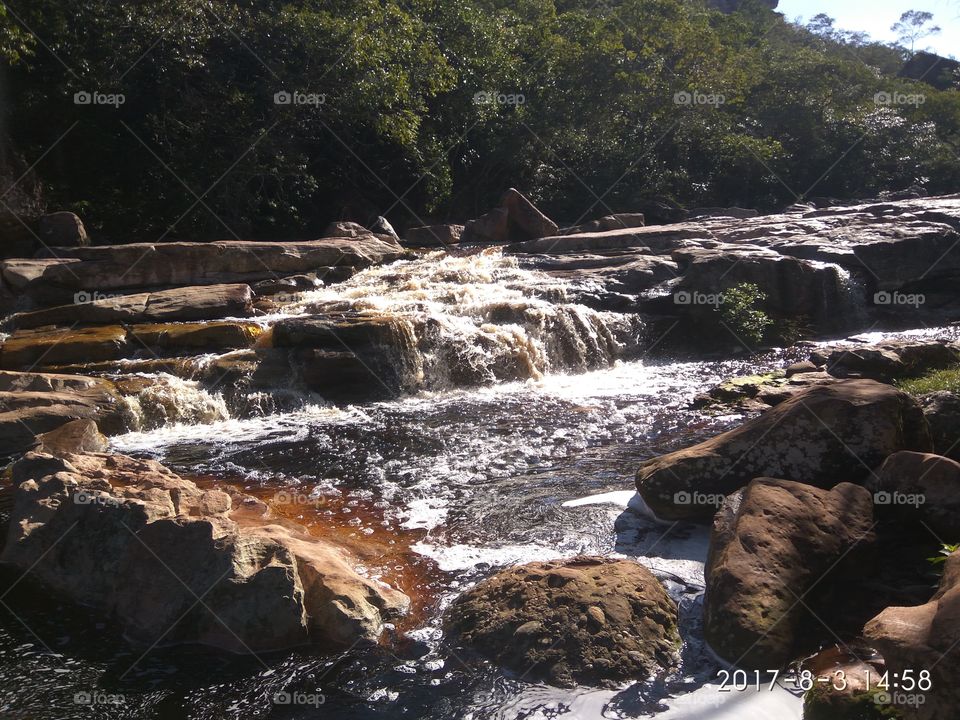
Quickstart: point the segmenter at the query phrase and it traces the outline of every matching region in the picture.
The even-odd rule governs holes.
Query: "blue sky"
[[[777,10],[792,20],[799,16],[806,20],[822,12],[836,19],[836,25],[842,29],[868,32],[874,39],[884,41],[895,40],[895,35],[889,30],[903,12],[910,10],[928,11],[934,14],[934,23],[942,28],[941,34],[919,41],[917,49],[931,48],[942,55],[960,57],[960,0],[841,0],[841,2],[821,0],[780,0]]]

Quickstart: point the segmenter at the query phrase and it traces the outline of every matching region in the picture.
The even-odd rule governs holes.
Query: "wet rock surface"
[[[135,642],[199,643],[239,653],[259,652],[312,643],[331,649],[378,638],[385,620],[403,613],[408,599],[397,591],[359,576],[345,552],[271,518],[262,503],[240,493],[201,489],[155,462],[99,453],[64,454],[62,459],[36,453],[28,455],[12,469],[18,487],[2,562],[31,572],[32,576],[73,602],[93,606],[115,618]]]
[[[861,483],[888,455],[901,450],[930,451],[931,441],[921,408],[912,397],[890,386],[868,380],[847,380],[808,388],[737,428],[698,445],[650,460],[637,471],[636,487],[646,503],[660,518],[710,520],[720,503],[720,499],[745,486],[756,477],[779,477],[820,487],[831,487],[840,479]]]
[[[829,598],[842,597],[842,584],[856,585],[862,571],[862,559],[873,542],[873,504],[868,490],[845,482],[828,491],[786,480],[759,478],[724,501],[715,518],[705,576],[707,584],[704,604],[705,632],[708,642],[721,657],[738,666],[759,669],[781,667],[829,633],[818,625],[817,615],[830,610]]]
[[[448,610],[444,626],[457,643],[474,650],[523,677],[539,679],[562,686],[644,679],[676,666],[680,641],[677,631],[677,607],[653,573],[633,561],[580,557],[569,560],[533,563],[504,570],[464,593]]]

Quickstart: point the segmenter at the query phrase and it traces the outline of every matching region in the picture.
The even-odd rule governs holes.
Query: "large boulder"
[[[310,643],[331,649],[378,638],[385,620],[403,612],[408,602],[403,594],[359,575],[347,554],[295,527],[276,523],[262,503],[234,491],[203,490],[155,462],[103,454],[66,454],[62,459],[31,453],[13,468],[14,479],[19,482],[2,562],[27,572],[61,597],[93,608],[121,624],[127,637],[141,643],[198,643],[240,653],[269,651]]]
[[[526,678],[541,679],[556,685],[611,683],[643,679],[678,666],[680,641],[677,628],[677,607],[658,580],[644,567],[632,561],[585,557],[533,563],[504,570],[461,595],[448,610],[444,627],[452,639]]]
[[[75,213],[63,211],[41,216],[38,221],[38,235],[46,247],[77,247],[90,245],[90,241],[85,228],[80,218]]]
[[[960,539],[960,463],[937,455],[905,451],[892,454],[867,481],[867,486],[874,494],[874,500],[879,512],[892,517],[924,523],[932,532],[943,538]]]
[[[741,488],[757,477],[779,477],[820,487],[831,487],[840,479],[861,483],[886,457],[901,450],[930,451],[932,441],[921,409],[913,398],[891,386],[868,380],[848,380],[809,388],[737,428],[699,444],[647,461],[637,471],[636,482],[639,493],[655,513],[665,519],[710,520],[723,498]]]
[[[816,616],[829,610],[823,599],[833,597],[839,583],[856,583],[861,557],[873,542],[873,508],[869,492],[865,488],[844,482],[829,491],[790,481],[760,478],[725,500],[714,522],[707,565],[704,610],[706,639],[721,657],[737,666],[759,669],[781,668],[799,652],[830,636],[817,622]]]
[[[538,209],[534,204],[516,189],[511,188],[506,191],[501,199],[501,207],[507,210],[512,237],[523,237],[530,239],[552,236],[558,234],[558,226]]]
[[[948,558],[938,592],[927,604],[913,607],[888,607],[864,627],[864,637],[874,645],[884,658],[891,678],[901,687],[905,687],[902,680],[910,675],[915,683],[925,676],[929,681],[916,690],[882,693],[895,709],[900,701],[899,708],[908,720],[944,720],[955,717],[960,703],[960,664],[956,656],[960,643],[960,552],[955,552]],[[918,694],[924,698],[922,703],[916,702]]]
[[[499,206],[482,216],[466,224],[460,237],[462,243],[484,243],[503,244],[552,236],[558,234],[558,226],[548,218],[528,199],[516,189],[511,188],[503,194]]]
[[[960,395],[946,391],[939,391],[921,397],[920,402],[932,435],[934,452],[960,462]]]

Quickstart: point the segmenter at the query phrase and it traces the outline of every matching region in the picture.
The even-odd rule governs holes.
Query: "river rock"
[[[273,346],[289,350],[291,362],[302,382],[310,389],[333,401],[345,401],[391,397],[417,384],[420,379],[420,361],[413,329],[403,317],[358,316],[295,318],[282,320],[273,326]]]
[[[945,390],[921,396],[920,401],[932,435],[934,452],[960,462],[960,395]]]
[[[857,582],[859,559],[872,543],[873,509],[870,494],[865,488],[843,482],[829,491],[795,482],[760,477],[724,501],[714,521],[705,576],[704,625],[706,639],[721,657],[737,666],[755,669],[778,669],[790,661],[798,651],[830,635],[817,622],[816,615],[827,610],[822,599],[831,597],[839,584]]]
[[[203,490],[155,462],[99,453],[67,454],[61,460],[33,453],[17,464],[16,477],[23,479],[16,493],[7,542],[0,561],[25,571],[65,599],[94,608],[122,626],[128,638],[148,646],[158,642],[202,644],[238,653],[265,652],[311,643],[330,650],[378,638],[385,620],[401,614],[409,603],[404,594],[358,575],[348,554],[294,526],[283,526],[267,516],[251,517],[260,503],[235,491]]]
[[[922,375],[932,371],[956,366],[960,361],[960,346],[946,341],[914,342],[892,341],[868,346],[839,348],[830,352],[826,364],[828,372],[837,377],[847,378],[852,377],[866,378],[887,382],[898,378]]]
[[[244,284],[193,286],[155,292],[99,297],[85,293],[77,293],[72,304],[16,314],[9,321],[14,327],[27,329],[50,325],[97,324],[109,324],[129,322],[163,322],[209,320],[250,315],[252,310],[252,293],[250,287]]]
[[[442,224],[410,228],[405,235],[404,244],[422,247],[443,247],[460,243],[465,226],[452,224]]]
[[[680,641],[677,628],[677,607],[658,580],[646,568],[632,561],[578,556],[573,559],[531,563],[502,571],[459,596],[445,616],[445,628],[452,641],[474,650],[523,678],[543,679],[554,685],[595,684],[641,680],[678,666]]]
[[[374,222],[370,226],[370,231],[375,235],[380,236],[384,236],[395,242],[399,243],[400,239],[392,224],[383,216],[378,216]]]
[[[882,654],[892,678],[902,679],[908,670],[916,681],[922,671],[930,672],[932,686],[928,691],[914,690],[910,692],[885,693],[885,699],[911,720],[944,720],[955,717],[960,703],[960,666],[954,654],[960,646],[960,552],[954,552],[947,560],[938,592],[927,604],[913,607],[889,607],[865,625],[864,636]],[[899,696],[908,699],[918,694],[924,697],[924,703],[911,705],[895,703]]]
[[[461,242],[467,244],[472,243],[505,244],[510,241],[508,211],[498,206],[480,217],[466,223],[460,237]]]
[[[944,538],[960,538],[960,463],[937,455],[905,451],[896,453],[887,458],[867,482],[867,486],[873,493],[878,512],[892,517],[924,523],[931,531]]]
[[[329,224],[324,231],[322,237],[325,238],[356,238],[365,237],[373,235],[372,231],[357,223],[348,221],[336,221]]]
[[[90,241],[83,223],[75,213],[63,211],[41,216],[38,221],[38,231],[40,239],[48,247],[76,247],[89,245]]]
[[[106,434],[117,434],[130,429],[133,419],[129,408],[113,383],[105,379],[68,375],[10,372],[0,371],[0,455],[12,455],[26,450],[36,445],[38,436],[52,431],[74,420],[96,420]]]
[[[87,419],[71,421],[54,430],[37,436],[38,445],[32,450],[36,452],[59,457],[69,454],[107,452],[109,445],[107,438],[101,434],[97,425],[93,420]]]
[[[517,238],[534,239],[556,235],[558,231],[558,226],[538,209],[532,202],[516,189],[510,187],[501,198],[501,207],[507,211],[509,219],[511,238]]]
[[[660,517],[673,520],[686,519],[706,521],[712,517],[723,498],[741,488],[757,477],[779,477],[820,487],[832,487],[838,479],[861,482],[890,455],[903,449],[927,452],[932,448],[929,432],[920,407],[913,398],[891,386],[868,380],[848,380],[809,388],[737,428],[699,444],[645,462],[637,472],[636,485],[645,502]]]
[[[56,258],[8,260],[0,263],[0,274],[6,284],[46,305],[70,302],[80,291],[89,295],[132,289],[240,283],[248,284],[261,280],[316,271],[321,268],[337,267],[358,269],[399,259],[405,253],[397,243],[368,235],[354,238],[333,238],[296,242],[221,241],[206,243],[177,242],[156,244],[140,243],[59,250]]]

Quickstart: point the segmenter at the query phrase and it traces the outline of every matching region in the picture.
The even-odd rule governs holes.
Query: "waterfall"
[[[126,378],[119,383],[131,392],[124,397],[133,430],[138,431],[155,429],[170,424],[205,424],[228,419],[230,415],[222,397],[210,394],[195,381],[190,381],[165,373],[143,375]]]
[[[639,320],[618,314],[599,312],[570,301],[571,284],[538,271],[520,269],[516,258],[506,257],[497,248],[465,256],[434,252],[413,260],[371,268],[338,285],[305,293],[300,301],[284,309],[286,314],[300,316],[328,316],[337,314],[389,324],[392,329],[383,348],[393,362],[402,365],[405,390],[425,389],[434,390],[537,378],[556,372],[582,372],[609,366],[626,351],[638,346]]]

